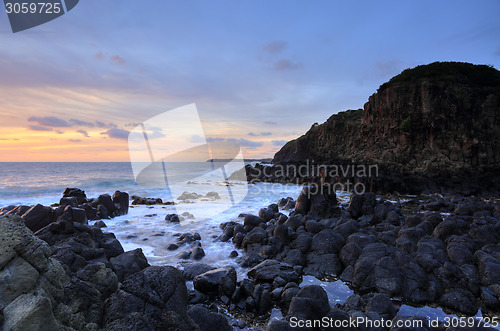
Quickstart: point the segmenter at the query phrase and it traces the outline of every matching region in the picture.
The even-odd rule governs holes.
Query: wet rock
[[[293,230],[296,231],[297,229],[301,224],[302,217],[301,214],[298,214],[291,216],[286,220],[287,221],[283,224],[289,227]]]
[[[100,220],[98,221],[93,225],[99,228],[103,228],[107,227],[107,226],[104,221]]]
[[[178,249],[179,247],[177,244],[173,243],[171,245],[170,243],[167,247],[167,250],[172,250],[170,251]]]
[[[397,309],[394,305],[389,297],[386,294],[376,293],[368,298],[367,303],[365,307],[365,312],[372,312],[376,313],[385,319],[392,319],[396,315]]]
[[[120,282],[122,282],[129,276],[135,273],[140,271],[149,266],[149,264],[146,258],[143,253],[141,247],[131,251],[124,252],[116,257],[109,259],[113,270],[116,274]]]
[[[115,206],[113,201],[110,195],[108,194],[101,194],[97,199],[97,203],[104,206],[108,212],[109,216],[113,215],[113,213],[115,210]]]
[[[236,272],[234,267],[225,267],[208,271],[197,276],[193,280],[194,288],[202,293],[211,294],[216,294],[221,290],[230,296],[236,287]]]
[[[129,205],[129,194],[125,192],[117,191],[116,190],[112,197],[112,200],[115,205],[115,212],[116,216],[125,215],[128,213]]]
[[[248,271],[248,276],[258,282],[265,282],[272,283],[276,277],[280,277],[284,279],[289,282],[298,282],[301,276],[294,270],[292,266],[285,264],[278,262],[280,261],[269,259],[260,263]]]
[[[443,221],[437,225],[433,232],[433,236],[441,240],[445,240],[448,237],[452,235],[460,235],[464,233],[468,230],[468,225],[464,220],[458,219],[448,219]]]
[[[192,250],[191,255],[194,258],[192,259],[198,260],[202,259],[205,255],[205,254],[204,250],[200,247],[196,247]]]
[[[63,193],[63,197],[75,197],[77,200],[78,205],[80,205],[88,201],[85,193],[83,190],[76,188],[66,188],[64,192]]]
[[[461,289],[457,288],[455,289],[451,289],[441,296],[439,303],[445,307],[468,315],[476,315],[478,308],[474,298],[472,294],[468,291]]]
[[[309,252],[306,257],[306,263],[304,269],[304,274],[312,275],[318,278],[322,278],[326,276],[337,276],[341,273],[343,268],[341,263],[337,255],[329,253],[323,253]]]
[[[254,309],[257,314],[260,315],[266,314],[269,310],[270,311],[273,305],[271,292],[272,288],[269,284],[260,284],[256,285],[252,294],[255,303],[255,307]]]
[[[187,291],[184,278],[179,270],[168,266],[160,267],[152,266],[130,276],[124,282],[120,290],[113,294],[106,302],[103,321],[107,329],[115,330],[131,328],[136,329],[167,329],[190,330],[195,328],[194,324],[187,314]]]
[[[216,269],[216,268],[207,264],[198,262],[194,262],[182,261],[177,264],[178,267],[182,272],[186,280],[191,280],[195,278],[197,276],[209,271]]]
[[[260,225],[261,223],[265,223],[265,220],[260,217],[253,215],[246,215],[244,218],[244,224],[245,226],[256,227]]]
[[[261,218],[266,222],[270,221],[273,217],[274,216],[274,212],[273,211],[266,208],[263,208],[259,210],[258,216]]]
[[[311,233],[315,234],[321,231],[322,230],[322,226],[315,220],[308,220],[305,225],[306,230]]]
[[[263,244],[267,237],[267,233],[263,228],[259,227],[255,227],[255,228],[250,231],[250,232],[246,234],[242,242],[242,247],[246,247],[251,244],[260,243],[258,244]]]
[[[300,250],[304,253],[308,252],[311,246],[312,240],[312,236],[309,234],[303,233],[298,235],[296,239],[290,244],[290,247],[295,248]]]
[[[169,214],[165,216],[165,220],[173,223],[179,223],[180,221],[180,219],[178,215],[176,214]]]
[[[327,295],[325,291],[321,286],[315,285],[309,285],[301,288],[292,299],[288,311],[287,318],[296,317],[297,319],[308,320],[319,320],[329,312],[330,308]]]
[[[39,204],[37,204],[24,213],[22,217],[27,227],[34,232],[35,232],[42,228],[46,226],[55,220],[54,217],[54,213],[51,207],[45,207]]]
[[[303,188],[295,204],[295,213],[304,215],[309,214],[314,217],[323,218],[329,218],[339,213],[338,204],[336,197],[334,186],[327,184],[322,185],[315,185]]]
[[[193,305],[195,306],[190,306],[187,312],[188,315],[194,322],[199,327],[200,331],[209,331],[216,330],[227,331],[231,331],[232,329],[228,322],[227,318],[223,315],[215,312],[210,311],[201,305]]]
[[[342,235],[338,233],[331,229],[325,229],[315,235],[312,239],[310,250],[316,252],[320,254],[326,254],[331,253],[335,254],[339,253],[341,249],[345,243],[345,240]]]
[[[185,260],[189,259],[191,255],[191,251],[186,250],[184,251],[183,251],[177,254],[177,256],[179,259],[183,259]]]

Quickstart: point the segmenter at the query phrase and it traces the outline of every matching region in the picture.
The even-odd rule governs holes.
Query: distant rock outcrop
[[[408,69],[381,86],[378,91],[370,97],[363,109],[346,111],[332,116],[324,123],[313,127],[304,135],[287,143],[274,157],[273,164],[298,163],[313,160],[318,163],[342,164],[346,163],[367,164],[376,164],[397,176],[401,181],[399,189],[404,191],[441,190],[445,187],[449,190],[467,193],[477,191],[498,191],[493,178],[500,178],[500,72],[490,66],[451,62],[438,62]]]

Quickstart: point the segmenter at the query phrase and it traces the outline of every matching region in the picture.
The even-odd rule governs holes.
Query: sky
[[[342,1],[228,0],[178,1],[82,0],[73,10],[54,20],[29,30],[13,34],[2,6],[0,14],[0,161],[50,161],[129,162],[129,133],[145,122],[172,109],[195,104],[202,124],[202,131],[193,123],[194,130],[184,122],[172,143],[182,140],[187,142],[224,141],[237,142],[246,158],[272,157],[286,142],[303,134],[316,122],[321,123],[339,111],[361,108],[380,85],[407,68],[436,61],[459,61],[491,65],[500,70],[500,1],[421,0]],[[168,144],[168,134],[153,126],[147,132],[150,137],[159,136]]]

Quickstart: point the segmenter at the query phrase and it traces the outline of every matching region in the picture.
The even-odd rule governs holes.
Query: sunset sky
[[[467,1],[403,0],[381,1],[275,1],[233,0],[221,1],[83,0],[70,12],[39,27],[13,34],[1,4],[0,19],[0,161],[129,161],[127,134],[142,122],[169,110],[195,103],[202,121],[205,136],[212,141],[227,140],[239,143],[246,158],[271,157],[287,141],[304,134],[314,122],[323,122],[331,115],[343,110],[360,108],[380,85],[406,68],[437,61],[460,61],[492,65],[500,69],[500,0]],[[205,140],[198,134],[186,132],[186,136],[174,138],[189,141]]]

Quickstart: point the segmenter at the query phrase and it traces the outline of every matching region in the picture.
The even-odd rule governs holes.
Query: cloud
[[[69,121],[74,124],[77,125],[81,126],[94,127],[95,125],[94,123],[80,120],[76,119],[70,119]]]
[[[265,121],[262,123],[269,125],[278,125],[278,123],[273,121]]]
[[[69,127],[72,125],[71,124],[64,120],[56,117],[55,116],[37,117],[33,116],[28,119],[28,121],[31,121],[36,122],[40,125],[50,127]]]
[[[261,142],[257,142],[241,138],[239,140],[237,139],[227,139],[230,140],[235,141],[241,145],[239,146],[246,147],[260,147],[264,144]]]
[[[125,127],[136,127],[142,124],[139,122],[131,122],[126,124],[125,123]]]
[[[111,123],[105,123],[98,121],[96,121],[96,126],[100,128],[116,128],[117,126],[115,124]]]
[[[97,53],[94,55],[94,58],[98,60],[102,60],[104,59],[104,55],[101,51]]]
[[[127,140],[130,132],[127,130],[116,128],[111,128],[104,132],[101,132],[101,135],[106,135],[110,138]]]
[[[50,128],[44,126],[38,125],[32,125],[28,126],[28,129],[35,131],[54,131],[52,130],[54,129]]]
[[[110,57],[110,61],[118,65],[122,65],[126,63],[126,62],[123,58],[118,55],[114,55]]]
[[[80,139],[68,139],[68,141],[73,142],[82,142],[82,140]]]
[[[282,146],[284,145],[289,141],[285,140],[274,140],[273,139],[272,144],[278,146]]]
[[[55,133],[60,134],[64,134],[64,131],[60,130],[55,130],[54,129]]]
[[[271,54],[276,54],[280,53],[285,49],[288,47],[288,42],[280,40],[276,40],[278,41],[274,41],[270,42],[263,46],[263,50]]]
[[[287,59],[280,59],[274,63],[274,69],[277,71],[279,71],[294,70],[302,68],[304,66],[300,63],[292,62],[291,60]]]
[[[253,132],[249,132],[248,135],[251,136],[269,136],[273,134],[270,132],[262,132],[259,134],[257,134]]]
[[[85,130],[78,130],[75,132],[81,133],[82,135],[86,137],[90,137],[87,131]]]

